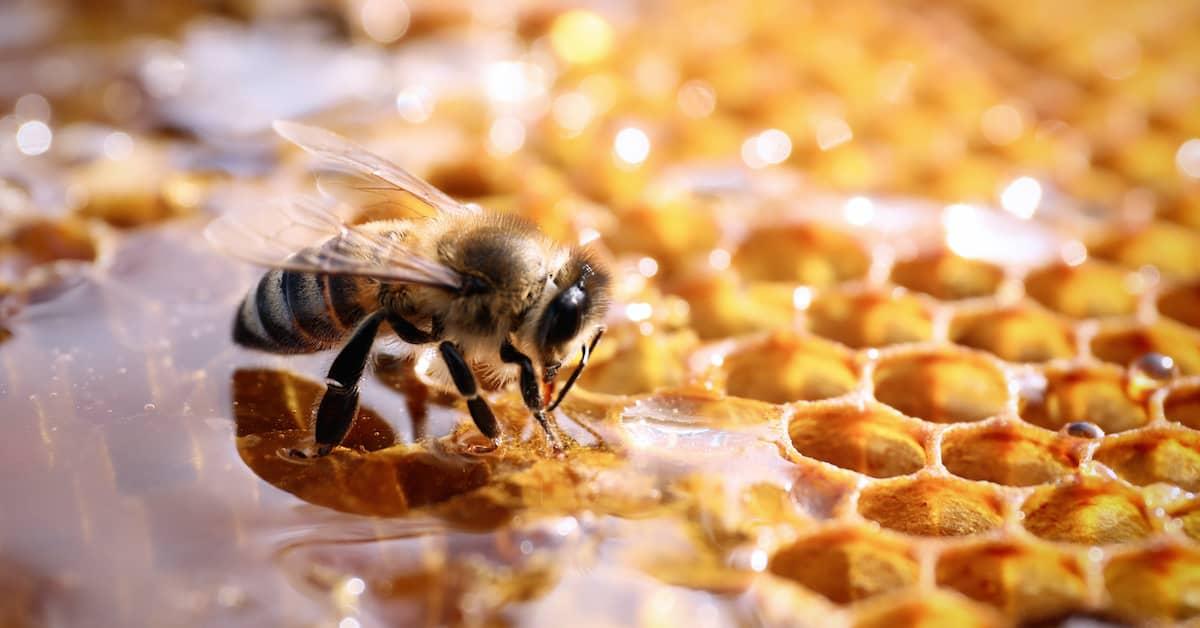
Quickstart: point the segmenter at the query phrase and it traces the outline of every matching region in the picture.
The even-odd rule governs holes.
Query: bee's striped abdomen
[[[246,347],[278,353],[303,353],[324,350],[337,345],[366,315],[363,280],[355,277],[321,275],[277,269],[265,273],[254,290],[243,299],[236,317],[233,332],[234,341]]]

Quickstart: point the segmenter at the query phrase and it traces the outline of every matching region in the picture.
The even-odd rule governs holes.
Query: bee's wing
[[[390,282],[427,285],[456,290],[461,286],[461,276],[451,268],[419,255],[392,235],[372,232],[345,223],[336,205],[323,199],[300,197],[265,207],[233,207],[208,225],[204,234],[212,244],[230,255],[259,265],[313,273],[363,276]]]
[[[426,218],[444,214],[476,214],[476,209],[459,203],[432,185],[413,175],[391,162],[328,130],[286,121],[274,121],[273,126],[280,135],[318,158],[314,168],[321,191],[361,209],[382,208],[399,212],[403,217]]]

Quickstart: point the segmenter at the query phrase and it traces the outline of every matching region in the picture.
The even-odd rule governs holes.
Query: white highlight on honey
[[[134,147],[132,138],[126,133],[118,131],[108,134],[103,141],[103,152],[108,159],[115,160],[124,160],[131,156]]]
[[[807,286],[800,286],[794,289],[792,297],[793,306],[799,310],[805,310],[811,305],[814,294],[812,288]]]
[[[434,108],[434,98],[432,93],[426,86],[418,85],[399,90],[395,101],[397,110],[400,116],[405,120],[412,123],[421,123],[427,121],[432,115]]]
[[[497,104],[508,105],[518,105],[532,101],[544,94],[546,87],[544,70],[532,64],[510,61],[489,63],[484,70],[483,82],[485,91],[490,101]]]
[[[526,139],[526,132],[524,124],[518,119],[511,117],[502,117],[495,120],[489,129],[488,142],[489,152],[498,157],[509,156],[522,148]]]
[[[593,119],[596,113],[595,107],[590,98],[581,92],[573,91],[562,94],[555,99],[552,105],[551,114],[556,123],[562,128],[572,133],[577,133],[583,130]]]
[[[614,142],[614,151],[619,160],[627,164],[636,166],[644,162],[648,157],[651,146],[649,138],[645,132],[635,127],[627,127],[622,129],[616,134]]]
[[[39,120],[31,120],[20,125],[16,133],[16,141],[18,149],[25,155],[34,156],[40,155],[48,151],[53,141],[53,133],[47,124]]]
[[[636,302],[626,305],[625,310],[626,317],[633,322],[639,322],[647,320],[653,315],[653,308],[649,303],[641,302]]]
[[[716,92],[708,83],[698,80],[691,80],[686,82],[679,88],[676,99],[680,111],[689,118],[703,118],[709,115],[715,110],[716,102]]]
[[[761,549],[756,549],[751,553],[750,560],[750,566],[753,571],[758,572],[764,571],[768,565],[768,557],[766,552]]]
[[[1027,176],[1022,176],[1011,182],[1001,193],[1001,204],[1004,209],[1022,219],[1029,219],[1033,217],[1042,199],[1043,193],[1042,186],[1037,180]]]
[[[1077,240],[1072,240],[1063,244],[1060,252],[1063,262],[1070,266],[1077,266],[1083,263],[1087,258],[1087,250],[1085,245],[1081,242]]]
[[[385,44],[394,42],[401,38],[408,30],[411,16],[409,8],[403,0],[367,0],[362,4],[359,14],[362,29],[369,37],[377,42]]]
[[[1180,172],[1191,178],[1200,179],[1200,138],[1193,138],[1184,142],[1178,150],[1175,157],[1176,165]]]
[[[169,98],[179,93],[187,78],[188,66],[183,60],[168,52],[160,52],[153,55],[144,62],[140,69],[140,75],[143,83],[152,96],[160,98]]]
[[[350,617],[346,617],[338,622],[338,628],[361,628],[361,624],[357,619]]]
[[[729,252],[723,249],[718,248],[711,251],[708,257],[709,265],[713,268],[719,270],[725,270],[730,266],[731,260],[731,256]]]
[[[846,203],[843,210],[845,219],[849,224],[857,226],[863,226],[869,223],[873,220],[875,212],[874,203],[868,198],[861,196],[851,197]]]
[[[986,110],[982,115],[980,123],[981,131],[987,141],[995,145],[1006,145],[1012,143],[1024,132],[1025,124],[1022,113],[1015,106],[1008,104],[998,104]]]
[[[658,273],[659,266],[656,260],[650,257],[643,257],[637,261],[637,271],[643,276],[648,278],[653,277]]]
[[[976,208],[963,204],[954,204],[946,207],[943,213],[942,220],[947,246],[953,252],[962,257],[974,257],[984,243],[995,236],[984,229]]]
[[[578,241],[580,245],[585,245],[600,238],[600,234],[597,230],[590,228],[585,228],[580,231]]]
[[[356,577],[352,577],[344,582],[343,587],[344,592],[352,596],[358,596],[365,592],[366,588],[366,584],[363,579]]]
[[[749,167],[757,169],[781,163],[789,157],[792,151],[792,145],[790,137],[784,132],[778,129],[768,129],[747,139],[742,145],[741,152],[742,159]]]
[[[853,139],[853,131],[845,120],[837,116],[825,116],[816,122],[816,138],[818,146],[822,151],[830,150]]]
[[[590,11],[577,9],[568,11],[557,17],[550,29],[549,40],[552,48],[562,59],[573,64],[584,64],[597,62],[608,56],[613,46],[614,34],[612,27],[604,18]]]
[[[567,517],[560,520],[555,524],[555,531],[559,536],[566,537],[578,531],[579,527],[579,522],[573,517]]]

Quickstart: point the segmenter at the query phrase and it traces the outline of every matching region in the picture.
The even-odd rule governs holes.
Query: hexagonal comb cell
[[[898,285],[945,300],[955,300],[993,295],[1004,278],[1004,270],[985,262],[961,257],[945,251],[940,251],[897,262],[892,270],[891,280]]]
[[[1092,254],[1098,258],[1110,260],[1130,268],[1139,268],[1143,266],[1154,266],[1165,275],[1182,279],[1200,279],[1200,234],[1180,226],[1164,222],[1153,222],[1132,235],[1120,233],[1092,248]]]
[[[889,477],[912,473],[924,467],[926,462],[922,431],[912,420],[896,416],[890,409],[872,404],[860,408],[847,404],[824,404],[798,407],[790,422],[788,430],[793,444],[801,454],[874,477]]]
[[[1200,590],[1200,554],[1193,548],[1167,546],[1149,548],[1116,557],[1104,568],[1104,577],[1112,602],[1112,607],[1119,615],[1132,621],[1143,622],[1150,618],[1181,620],[1193,617],[1200,613],[1200,598],[1195,593]]]
[[[965,352],[926,351],[899,355],[880,361],[874,373],[875,395],[877,399],[908,415],[935,422],[945,423],[978,421],[1002,412],[1008,397],[1008,388],[1003,374],[992,364],[981,356]]]
[[[942,461],[949,471],[966,479],[986,481],[1013,486],[1027,486],[1054,481],[1071,473],[1079,464],[1077,449],[1067,440],[1058,438],[1043,431],[1014,424],[981,426],[963,426],[945,433],[942,443]]]
[[[768,569],[774,574],[797,582],[839,604],[844,604],[915,584],[918,576],[917,561],[907,543],[859,528],[838,528],[824,531],[801,539],[777,551],[770,561]]]
[[[1111,367],[1081,367],[1083,368],[1049,369],[1044,373],[1046,382],[1045,388],[1034,391],[1024,391],[1020,399],[1020,415],[1025,421],[1052,430],[1057,430],[1073,422],[1091,422],[1107,433],[1119,432],[1139,427],[1147,422],[1147,411],[1141,403],[1129,397],[1123,370]]]
[[[1195,498],[1181,503],[1175,504],[1168,510],[1168,514],[1177,520],[1185,534],[1195,540],[1200,540],[1200,498]]]
[[[893,628],[900,626],[915,628],[933,628],[945,626],[953,626],[961,628],[990,628],[1005,625],[992,609],[960,595],[940,590],[929,592],[898,593],[867,602],[859,611],[853,624],[854,628]]]
[[[1128,315],[1136,311],[1138,296],[1127,284],[1128,271],[1102,262],[1090,261],[1076,266],[1062,264],[1045,267],[1030,273],[1025,280],[1026,291],[1029,296],[1043,305],[1059,313],[1075,318],[1081,318]]]
[[[844,233],[815,224],[799,224],[762,227],[751,232],[734,253],[732,261],[735,268],[748,280],[799,283],[819,287],[829,286],[844,281],[863,277],[869,269],[871,259],[856,240]]]
[[[887,528],[915,535],[930,536],[961,536],[984,532],[1000,526],[1003,521],[1003,506],[1001,497],[986,485],[951,478],[935,477],[922,477],[878,484],[866,488],[861,495],[858,504],[860,514]]]
[[[939,557],[936,568],[936,577],[938,585],[954,589],[972,598],[999,608],[1007,616],[1029,621],[1036,621],[1064,615],[1083,606],[1087,590],[1083,569],[1077,557],[1050,548],[1009,541],[989,541],[948,550]]]
[[[950,327],[950,339],[957,344],[990,352],[1006,360],[1017,362],[1042,362],[1057,358],[1071,357],[1075,352],[1070,331],[1064,324],[1052,315],[1030,307],[1016,306],[978,312],[962,313],[954,318]]]
[[[847,393],[857,385],[858,375],[853,355],[841,346],[815,337],[803,336],[790,332],[778,332],[761,341],[743,345],[725,357],[722,366],[727,394],[775,403],[822,400]]]
[[[748,334],[754,332],[789,327],[797,315],[790,290],[786,294],[786,298],[779,299],[773,290],[751,290],[739,284],[733,274],[726,272],[692,277],[674,286],[674,293],[688,302],[690,309],[690,319],[693,327],[702,339],[711,339]]]
[[[814,333],[843,343],[854,348],[875,347],[926,340],[932,336],[932,324],[930,312],[921,301],[901,291],[885,292],[843,292],[835,291],[822,294],[813,301],[809,311],[809,326]]]
[[[1161,321],[1152,326],[1117,326],[1102,330],[1091,341],[1091,350],[1095,356],[1104,361],[1124,366],[1130,364],[1147,353],[1155,352],[1172,357],[1181,372],[1187,375],[1200,374],[1200,333],[1169,321]]]
[[[1200,385],[1193,384],[1174,388],[1168,392],[1163,401],[1163,410],[1166,420],[1177,422],[1194,429],[1200,429]]]
[[[1094,458],[1116,471],[1121,477],[1134,484],[1145,485],[1162,482],[1174,485],[1189,491],[1200,490],[1200,435],[1190,430],[1182,429],[1161,429],[1107,438],[1096,452]]]
[[[605,360],[594,360],[584,372],[579,385],[591,391],[613,394],[635,394],[649,392],[660,388],[680,385],[683,381],[683,364],[686,356],[699,342],[691,331],[671,332],[664,330],[656,330],[652,334],[632,333],[612,342],[620,342],[612,356]]]
[[[1022,506],[1024,527],[1033,534],[1046,540],[1087,544],[1106,544],[1126,542],[1147,537],[1155,530],[1140,494],[1114,482],[1109,482],[1094,478],[1087,478],[1070,484],[1040,488],[1028,497]]]
[[[1160,295],[1157,305],[1160,313],[1179,322],[1194,328],[1200,329],[1200,282],[1192,282],[1192,283],[1178,284],[1168,288]]]
[[[720,232],[711,212],[697,211],[693,203],[673,201],[654,205],[642,205],[625,210],[620,218],[630,224],[638,224],[638,229],[621,229],[620,237],[608,238],[605,242],[618,253],[633,252],[649,255],[656,259],[662,272],[669,275],[678,270],[675,266],[681,265],[692,252],[696,254],[712,249],[719,240]]]

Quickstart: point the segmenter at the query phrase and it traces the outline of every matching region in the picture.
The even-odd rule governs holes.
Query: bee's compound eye
[[[581,326],[588,296],[579,284],[573,284],[558,294],[548,307],[539,326],[539,336],[544,347],[562,345],[577,335]]]

